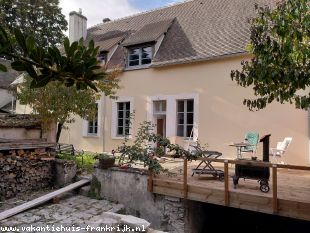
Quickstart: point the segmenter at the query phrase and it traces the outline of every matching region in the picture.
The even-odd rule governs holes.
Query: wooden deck
[[[234,163],[239,163],[229,160],[216,160],[217,163],[211,163],[217,168],[225,171],[225,178],[224,182],[214,178],[210,175],[203,175],[199,176],[196,174],[192,177],[192,169],[196,167],[197,162],[189,163],[184,159],[184,165],[175,169],[179,173],[175,176],[159,175],[155,176],[151,175],[149,179],[149,191],[154,193],[183,198],[202,202],[209,203],[265,213],[278,215],[310,221],[310,167],[293,166],[285,165],[277,165],[255,162],[252,165],[266,166],[270,167],[271,172],[269,185],[271,190],[267,193],[260,192],[260,186],[257,180],[246,180],[240,179],[237,188],[235,189],[231,178],[234,174]],[[188,172],[183,172],[185,170]]]

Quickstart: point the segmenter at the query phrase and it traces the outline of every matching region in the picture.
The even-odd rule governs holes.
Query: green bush
[[[85,152],[83,155],[73,156],[70,154],[62,153],[57,156],[60,159],[66,160],[70,160],[75,161],[76,165],[77,163],[77,168],[87,172],[88,173],[92,173],[93,171],[93,167],[96,161],[96,153],[89,152]]]

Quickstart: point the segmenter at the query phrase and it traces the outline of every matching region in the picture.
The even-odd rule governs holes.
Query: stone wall
[[[126,214],[130,214],[140,218],[145,219],[150,222],[152,227],[173,233],[181,233],[185,232],[184,219],[185,207],[182,199],[153,194],[147,191],[147,180],[148,176],[144,173],[140,171],[127,169],[125,170],[117,168],[110,169],[95,169],[93,180],[97,181],[96,186],[100,187],[100,197],[112,201],[120,203],[124,205],[126,209]]]
[[[27,153],[20,149],[17,153],[14,151],[9,152],[8,154],[0,153],[0,198],[10,198],[15,196],[19,193],[25,192],[31,190],[38,190],[52,185],[53,175],[53,161],[45,156],[43,157],[35,152],[31,152]]]

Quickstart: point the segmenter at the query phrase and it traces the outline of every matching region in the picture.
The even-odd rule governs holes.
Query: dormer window
[[[107,60],[108,52],[103,50],[104,51],[100,51],[98,56],[98,60],[99,60],[101,64],[106,64]]]
[[[138,47],[130,49],[129,48],[128,59],[128,67],[142,66],[150,64],[152,62],[153,48],[149,46],[145,46],[143,47]]]

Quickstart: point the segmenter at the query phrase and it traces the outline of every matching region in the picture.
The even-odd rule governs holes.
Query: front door
[[[165,118],[159,118],[158,117],[156,126],[157,134],[158,135],[159,135],[163,137],[165,137]],[[159,144],[157,144],[157,147],[159,147]]]
[[[164,119],[157,119],[157,125],[156,123],[157,127],[157,134],[164,137],[165,136],[164,133]]]

